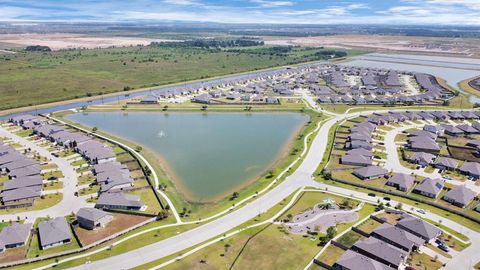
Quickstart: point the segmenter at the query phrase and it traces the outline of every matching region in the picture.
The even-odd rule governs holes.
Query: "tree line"
[[[264,42],[250,39],[233,39],[229,40],[207,39],[196,39],[194,40],[190,40],[175,42],[151,42],[150,46],[155,47],[180,48],[189,48],[193,47],[200,48],[218,48],[239,47],[260,46],[264,45]]]

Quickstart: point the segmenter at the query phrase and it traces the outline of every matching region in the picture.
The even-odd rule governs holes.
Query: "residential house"
[[[383,223],[371,233],[371,237],[372,236],[386,242],[387,243],[405,251],[409,252],[413,250],[416,250],[425,243],[425,240],[413,234],[398,227],[396,227],[388,223]]]
[[[348,250],[344,252],[337,262],[333,265],[332,269],[337,270],[392,270],[395,269],[388,266],[366,256],[358,253],[352,250]]]
[[[456,206],[463,208],[467,206],[477,195],[478,194],[474,191],[468,188],[463,185],[459,185],[454,187],[450,190],[451,191],[446,192],[443,198],[446,201],[451,203]]]
[[[5,249],[18,247],[25,246],[30,235],[32,227],[32,223],[19,224],[21,223],[12,223],[14,224],[4,227],[0,233],[0,252],[5,250]]]
[[[436,160],[435,164],[435,167],[441,170],[454,170],[457,166],[458,165],[457,161],[451,158],[445,157],[440,157]]]
[[[357,241],[351,248],[354,251],[364,255],[384,264],[390,267],[397,269],[406,262],[408,256],[408,252],[399,248],[389,244],[377,238],[373,237],[369,237],[369,238]]]
[[[40,242],[42,249],[47,249],[56,246],[65,244],[71,242],[71,232],[70,227],[68,223],[64,217],[59,217],[49,220],[41,221],[38,226],[38,230]]]
[[[472,177],[472,178],[476,179],[480,178],[480,164],[476,162],[465,162],[459,169],[462,173]]]
[[[435,226],[422,220],[422,219],[417,218],[410,215],[404,215],[401,220],[397,222],[396,226],[417,236],[423,239],[428,242],[437,237],[443,232]]]
[[[442,189],[444,185],[444,180],[439,178],[435,179],[430,178],[426,178],[419,184],[414,188],[413,192],[416,193],[432,198],[436,198]]]
[[[99,197],[97,202],[94,208],[103,209],[118,209],[129,210],[142,211],[146,210],[146,205],[142,202],[140,200],[139,196],[119,192],[117,193],[102,193]]]
[[[436,157],[436,156],[430,153],[422,152],[415,152],[409,159],[410,162],[421,165],[422,166],[428,166],[430,163],[431,165]]]
[[[353,174],[363,180],[367,180],[382,177],[386,175],[387,174],[387,170],[381,167],[372,165],[366,167],[360,168],[353,171]]]
[[[395,173],[392,177],[388,178],[387,182],[386,183],[387,185],[392,186],[398,189],[399,190],[406,192],[407,191],[413,186],[415,179],[413,176],[407,174],[399,173]]]
[[[80,226],[86,229],[92,230],[96,228],[104,227],[110,223],[113,219],[112,215],[104,211],[94,208],[82,208],[77,212],[76,216],[79,226]]]

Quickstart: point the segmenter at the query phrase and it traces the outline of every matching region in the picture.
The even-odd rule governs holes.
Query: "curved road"
[[[299,188],[308,187],[327,188],[331,191],[371,201],[367,194],[360,192],[316,182],[311,178],[314,172],[321,162],[327,146],[329,129],[336,123],[345,119],[375,112],[388,112],[384,111],[373,111],[352,113],[341,115],[337,115],[324,123],[320,129],[301,165],[289,176],[285,180],[257,199],[234,211],[213,221],[191,230],[143,247],[115,256],[73,268],[74,269],[128,269],[171,255],[199,244],[224,233],[242,224],[279,203]],[[447,265],[445,269],[470,269],[472,264],[480,259],[480,255],[477,251],[480,247],[480,234],[454,222],[432,213],[427,213],[425,217],[435,221],[442,220],[442,224],[466,235],[471,239],[472,245],[459,255],[454,257]],[[415,209],[415,207],[404,204],[405,209]],[[389,201],[393,205],[397,202]]]

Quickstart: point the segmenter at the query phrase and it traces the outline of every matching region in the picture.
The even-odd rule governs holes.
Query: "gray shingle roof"
[[[445,199],[449,199],[454,201],[463,205],[467,205],[469,203],[476,197],[477,193],[473,190],[469,189],[463,185],[458,185],[460,186],[456,186],[449,191],[445,193],[444,198]]]
[[[395,173],[393,176],[388,179],[387,183],[394,184],[398,185],[398,186],[403,188],[407,190],[411,187],[414,183],[415,178],[412,176],[407,174],[399,173]]]
[[[377,177],[384,176],[387,172],[387,170],[381,167],[372,165],[372,166],[365,167],[354,170],[354,174],[355,174],[364,178]]]
[[[88,220],[92,221],[96,221],[110,214],[104,211],[94,208],[82,208],[77,212],[76,216]]]
[[[441,190],[443,188],[444,182],[442,179],[438,178],[436,179],[427,178],[423,180],[423,182],[416,186],[415,189],[416,191],[425,192],[431,194],[438,194]]]
[[[65,218],[63,217],[57,217],[57,218],[50,220],[39,222],[38,229],[40,237],[40,241],[42,246],[46,246],[67,240],[70,240],[71,238],[70,228]]]
[[[395,225],[401,228],[405,228],[411,232],[415,232],[415,234],[420,236],[425,239],[432,239],[438,235],[441,231],[441,230],[436,227],[435,226],[420,219],[409,215],[408,215],[402,219]]]
[[[391,270],[393,269],[381,263],[361,254],[355,252],[351,250],[347,250],[340,258],[336,263],[338,265],[350,270]]]
[[[97,205],[118,206],[131,207],[140,208],[144,206],[145,205],[141,202],[139,197],[134,195],[127,194],[119,192],[120,193],[102,193],[99,197],[97,203],[96,207],[98,206]]]
[[[476,162],[465,162],[460,168],[459,170],[465,173],[472,174],[470,175],[480,176],[480,164]]]
[[[23,243],[25,243],[29,236],[31,231],[32,225],[31,223],[22,224],[18,223],[15,223],[11,225],[4,228],[3,229],[0,233],[0,243],[1,243],[5,246],[18,244]]]
[[[389,263],[397,266],[401,264],[408,255],[405,251],[391,245],[385,242],[373,237],[369,237],[369,238],[359,241],[354,244],[354,247],[359,249],[363,251],[368,254],[381,258]]]
[[[458,164],[454,159],[446,157],[439,157],[435,163],[437,165],[438,165],[449,168],[456,168]]]
[[[384,223],[376,229],[375,228],[374,233],[379,235],[397,244],[397,245],[410,250],[413,246],[420,246],[426,241],[404,230],[387,223]]]

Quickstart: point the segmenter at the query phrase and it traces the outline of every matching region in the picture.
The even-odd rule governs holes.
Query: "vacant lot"
[[[149,217],[132,215],[122,214],[114,214],[114,219],[104,228],[100,228],[93,230],[87,230],[80,227],[75,228],[75,231],[79,239],[83,246],[90,244],[105,238],[109,236],[122,231],[126,229],[149,219]]]
[[[89,36],[80,34],[62,33],[58,33],[40,34],[37,33],[33,34],[0,34],[0,40],[4,43],[11,44],[12,47],[23,47],[31,45],[49,46],[53,50],[57,50],[79,48],[105,48],[114,46],[119,47],[123,47],[135,45],[148,45],[153,41],[157,42],[169,40],[135,37],[129,37],[113,36],[109,37],[105,36]]]
[[[233,51],[192,48],[168,48],[144,46],[135,47],[47,52],[21,52],[14,54],[0,55],[0,110],[4,109],[34,105],[50,102],[97,95],[122,91],[126,89],[149,87],[247,71],[315,60],[319,60],[319,56],[314,54],[321,49],[297,48],[285,53],[278,53],[261,48],[251,48],[244,50],[237,48]]]

